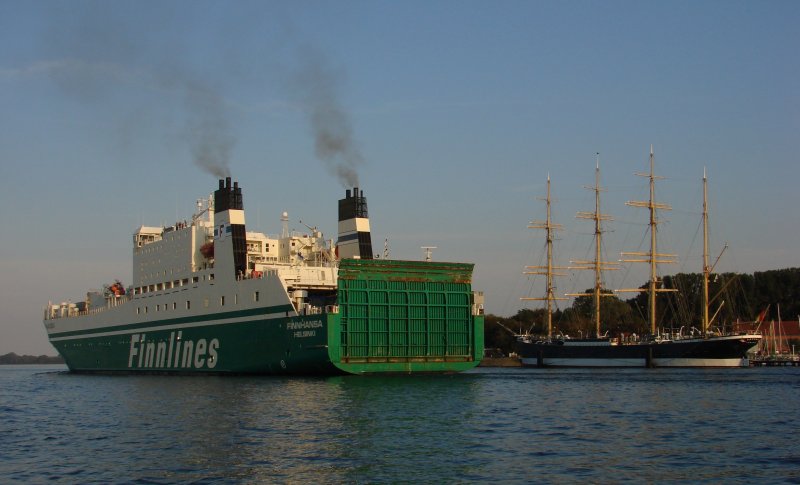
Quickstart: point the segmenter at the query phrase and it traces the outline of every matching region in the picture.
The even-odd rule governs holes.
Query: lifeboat
[[[117,280],[113,284],[108,287],[109,291],[115,296],[121,296],[125,295],[125,291],[124,287],[121,282]]]

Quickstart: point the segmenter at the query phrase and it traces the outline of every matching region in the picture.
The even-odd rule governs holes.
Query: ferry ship
[[[335,374],[457,372],[477,366],[483,354],[483,294],[471,291],[473,264],[373,259],[366,196],[358,188],[348,189],[338,205],[338,240],[329,242],[315,227],[304,233],[289,232],[287,212],[283,212],[281,236],[246,231],[242,188],[228,176],[208,199],[200,199],[192,219],[164,227],[139,227],[133,235],[133,282],[127,287],[117,281],[100,291],[89,291],[83,301],[47,304],[43,320],[49,339],[71,371],[105,373],[208,374]]]
[[[601,275],[603,271],[618,269],[615,263],[601,260],[601,223],[612,218],[600,212],[599,161],[595,170],[596,178],[594,187],[587,187],[595,191],[595,212],[579,212],[578,217],[593,220],[595,224],[595,259],[591,261],[576,261],[577,266],[567,268],[553,265],[552,256],[553,232],[561,226],[552,222],[550,215],[550,184],[548,178],[547,193],[547,219],[543,222],[534,222],[528,227],[547,230],[547,267],[529,266],[530,274],[538,274],[547,276],[547,294],[542,298],[523,298],[523,300],[546,300],[548,335],[540,337],[529,335],[517,335],[516,347],[522,364],[528,367],[744,367],[748,365],[747,353],[759,343],[763,336],[755,332],[726,333],[712,329],[709,311],[708,281],[714,267],[709,264],[708,241],[707,179],[703,174],[703,229],[704,239],[703,262],[703,310],[699,330],[687,325],[676,332],[656,328],[656,293],[676,290],[663,288],[657,274],[657,264],[674,262],[675,255],[658,252],[656,242],[657,210],[669,210],[670,206],[655,201],[655,180],[661,177],[654,175],[654,157],[651,145],[649,173],[636,174],[649,178],[650,197],[648,201],[631,201],[627,205],[649,209],[650,248],[648,252],[623,252],[624,262],[644,262],[650,265],[650,278],[647,290],[650,335],[609,337],[601,333],[600,318],[600,298],[615,294],[603,290]],[[595,272],[594,292],[585,294],[569,294],[565,296],[594,296],[594,337],[577,339],[554,335],[552,325],[552,303],[567,298],[554,295],[553,277],[562,269],[589,269]],[[616,290],[616,292],[643,291],[639,289]]]

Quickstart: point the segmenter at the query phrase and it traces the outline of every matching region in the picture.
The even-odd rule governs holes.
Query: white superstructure
[[[179,222],[169,227],[153,227],[141,226],[134,234],[132,292],[136,295],[182,286],[206,276],[213,277],[216,258],[212,248],[215,243],[213,201],[209,198],[208,205],[209,209],[195,215],[191,222]],[[268,272],[276,272],[287,290],[310,287],[336,287],[336,259],[333,255],[330,244],[317,229],[311,228],[308,233],[292,231],[279,236],[250,231],[246,232],[246,270],[237,276],[242,280]]]
[[[49,333],[131,324],[152,319],[154,311],[164,318],[177,318],[201,313],[240,310],[267,305],[279,306],[291,303],[294,315],[335,311],[337,280],[337,261],[332,241],[326,240],[317,228],[308,228],[308,232],[288,231],[288,214],[284,212],[281,217],[284,227],[280,236],[245,230],[240,188],[228,178],[226,186],[221,180],[217,197],[230,195],[232,201],[214,201],[214,195],[198,202],[198,210],[191,218],[166,227],[142,226],[133,233],[133,282],[125,289],[119,282],[106,286],[103,291],[88,292],[84,301],[49,304],[45,310],[45,325]],[[237,192],[239,201],[231,203]],[[237,256],[237,250],[245,257]]]

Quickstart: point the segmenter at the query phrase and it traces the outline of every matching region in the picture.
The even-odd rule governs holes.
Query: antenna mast
[[[287,211],[283,211],[281,215],[282,231],[281,238],[285,238],[289,237],[289,225],[288,227],[289,220],[289,216]]]

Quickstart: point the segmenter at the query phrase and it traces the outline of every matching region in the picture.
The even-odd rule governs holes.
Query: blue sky
[[[699,226],[702,167],[709,169],[712,253],[731,245],[717,269],[745,272],[800,266],[800,217],[795,209],[800,123],[799,2],[500,1],[382,2],[59,2],[0,1],[0,203],[7,227],[0,234],[0,353],[54,353],[40,322],[46,301],[80,300],[87,290],[118,279],[131,282],[131,235],[138,225],[168,224],[191,215],[195,200],[213,191],[216,178],[196,163],[199,147],[222,160],[243,187],[249,228],[278,234],[280,213],[287,209],[296,230],[301,219],[334,237],[337,201],[345,189],[329,168],[352,160],[369,201],[373,238],[379,248],[388,237],[391,258],[421,259],[420,246],[436,246],[435,260],[476,262],[474,287],[485,291],[488,312],[509,316],[525,305],[518,298],[543,292],[541,282],[522,276],[523,266],[539,263],[544,236],[527,228],[528,221],[544,218],[543,196],[548,173],[553,180],[554,217],[566,227],[556,244],[560,262],[590,257],[591,224],[574,218],[576,211],[592,209],[595,154],[600,152],[604,211],[615,216],[603,250],[608,260],[640,247],[646,214],[623,203],[647,197],[646,180],[632,174],[646,170],[650,144],[655,146],[657,172],[666,177],[657,188],[659,199],[672,205],[659,234],[662,249],[679,254],[679,264],[661,269],[664,274],[699,271]],[[337,109],[337,129],[349,138],[348,159],[320,160],[315,150],[313,104],[321,101]],[[631,268],[608,276],[609,287],[637,286],[645,280],[641,269]],[[559,283],[559,291],[580,291],[591,285],[589,275],[573,274]]]

